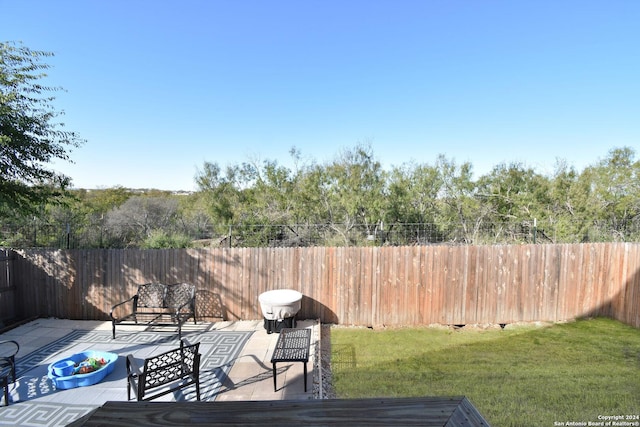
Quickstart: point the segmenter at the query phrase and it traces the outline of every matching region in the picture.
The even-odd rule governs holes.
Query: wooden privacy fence
[[[13,278],[13,265],[14,255],[13,251],[4,249],[0,251],[0,327],[9,322],[16,317],[15,304],[16,306],[15,289]]]
[[[134,294],[138,284],[156,281],[167,283],[188,282],[197,284],[197,314],[205,317],[222,315],[229,320],[262,318],[258,300],[259,294],[270,289],[289,288],[298,290],[304,294],[300,318],[319,318],[325,322],[353,325],[403,325],[508,323],[523,321],[557,321],[592,315],[610,316],[640,328],[640,244],[616,243],[562,245],[366,247],[255,248],[176,249],[166,250],[21,250],[16,252],[14,263],[14,278],[18,296],[17,309],[22,317],[43,316],[78,319],[106,319],[111,306]]]

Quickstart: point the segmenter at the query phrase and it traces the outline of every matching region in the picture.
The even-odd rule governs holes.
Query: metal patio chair
[[[9,406],[9,395],[8,391],[10,382],[9,381],[9,376],[13,377],[11,382],[16,382],[15,356],[19,350],[19,345],[16,341],[10,340],[0,341],[0,382],[4,391],[5,406]]]

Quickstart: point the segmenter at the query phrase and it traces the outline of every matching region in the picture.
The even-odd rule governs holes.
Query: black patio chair
[[[19,345],[16,341],[10,340],[0,341],[0,382],[4,391],[5,406],[9,406],[9,395],[8,390],[10,382],[9,381],[9,376],[13,377],[11,382],[16,382],[15,360],[15,356],[19,350]]]

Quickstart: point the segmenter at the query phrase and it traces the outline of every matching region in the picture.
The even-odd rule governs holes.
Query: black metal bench
[[[285,328],[280,331],[280,335],[277,341],[271,360],[273,372],[274,391],[277,391],[277,383],[276,378],[277,374],[276,367],[277,362],[304,362],[304,391],[307,392],[307,363],[309,359],[309,354],[311,335],[311,329],[301,329]]]
[[[177,325],[180,340],[182,326],[189,318],[193,318],[194,324],[196,324],[195,305],[195,285],[184,283],[169,285],[158,283],[141,284],[138,288],[137,294],[127,300],[114,305],[109,313],[112,321],[112,333],[115,340],[117,324],[138,324],[143,323],[149,325]]]
[[[141,370],[132,354],[128,355],[126,360],[127,376],[127,398],[131,401],[131,391],[135,388],[137,401],[147,401],[195,384],[197,398],[200,402],[200,393],[199,370],[200,362],[199,343],[189,344],[187,340],[181,340],[179,348],[171,350],[156,356],[145,359],[143,368]],[[151,395],[147,395],[147,392],[171,384],[175,385],[171,387],[162,389]]]

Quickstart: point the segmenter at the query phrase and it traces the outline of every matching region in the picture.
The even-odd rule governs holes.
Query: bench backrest
[[[180,307],[189,302],[193,302],[195,297],[195,285],[187,283],[179,283],[171,285],[167,285],[159,283],[151,283],[138,286],[137,299],[137,307],[144,308],[168,308],[175,309]]]
[[[161,386],[183,378],[189,375],[197,376],[199,372],[200,357],[199,350],[199,343],[191,344],[182,339],[180,348],[168,351],[159,355],[145,359],[143,372],[144,380],[144,389],[149,389]]]
[[[165,307],[174,309],[182,306],[189,302],[193,302],[195,295],[195,285],[187,283],[179,283],[167,286],[167,290],[165,298]]]
[[[151,308],[164,307],[164,303],[167,290],[167,286],[160,283],[149,283],[149,284],[138,285],[137,300],[137,307],[146,307]]]

